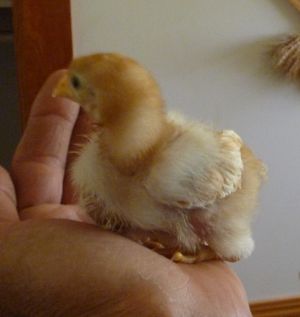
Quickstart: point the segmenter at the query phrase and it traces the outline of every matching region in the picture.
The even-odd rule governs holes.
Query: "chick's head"
[[[72,61],[68,70],[58,83],[53,92],[53,96],[60,96],[68,98],[79,103],[95,122],[102,123],[109,123],[117,120],[119,116],[123,115],[140,106],[146,106],[158,108],[162,108],[163,104],[158,85],[148,71],[133,60],[118,54],[110,53],[103,53],[101,54],[95,54],[78,58]]]

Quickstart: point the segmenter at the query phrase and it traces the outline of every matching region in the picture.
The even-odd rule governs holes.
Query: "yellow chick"
[[[72,165],[72,177],[80,197],[80,203],[95,220],[100,225],[135,239],[178,262],[192,263],[215,258],[231,261],[236,261],[250,255],[254,247],[250,226],[257,200],[257,194],[265,172],[265,167],[243,143],[240,137],[231,130],[216,131],[208,126],[194,122],[188,122],[180,116],[166,112],[159,87],[151,74],[135,61],[119,54],[103,53],[78,58],[73,61],[64,77],[60,80],[53,93],[54,96],[66,97],[79,103],[96,124],[97,129],[89,138],[89,142],[83,146],[77,159]],[[144,239],[134,237],[130,232],[143,232]]]

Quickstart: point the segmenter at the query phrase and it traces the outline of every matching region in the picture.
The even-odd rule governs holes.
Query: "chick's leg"
[[[175,262],[180,263],[191,264],[196,263],[197,259],[197,256],[191,256],[185,255],[179,251],[176,251],[171,258],[172,261]]]
[[[149,237],[148,237],[143,241],[142,240],[141,244],[152,250],[156,251],[164,249],[166,247],[163,244],[158,241],[153,240]]]
[[[213,260],[217,260],[221,258],[210,248],[206,246],[203,246],[198,254],[193,256],[189,255],[185,255],[183,254],[179,251],[175,252],[172,257],[171,260],[178,263],[182,263],[191,264],[196,263]]]
[[[216,253],[216,252],[209,247],[207,246],[203,246],[197,256],[197,262],[201,262],[215,260],[220,260],[220,258]]]

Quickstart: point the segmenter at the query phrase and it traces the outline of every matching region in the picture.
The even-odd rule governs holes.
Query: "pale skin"
[[[67,166],[73,155],[68,155],[69,143],[80,141],[78,136],[86,131],[89,125],[81,114],[78,118],[79,107],[74,103],[63,99],[51,97],[51,92],[62,72],[57,72],[48,79],[35,101],[26,130],[15,154],[12,164],[11,175],[1,167],[0,172],[0,316],[7,316],[150,316],[167,316],[246,317],[251,316],[243,286],[235,274],[222,261],[213,261],[194,265],[177,264],[138,244],[115,234],[101,230],[84,213],[76,204],[66,172]]]

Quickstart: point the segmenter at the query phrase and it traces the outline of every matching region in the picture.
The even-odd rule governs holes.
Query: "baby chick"
[[[243,143],[240,137],[231,130],[216,131],[206,125],[186,121],[181,117],[166,112],[159,87],[149,72],[133,60],[118,54],[105,53],[76,58],[55,89],[52,95],[66,97],[78,102],[95,123],[97,128],[83,147],[72,167],[72,177],[80,197],[80,203],[95,220],[100,225],[135,239],[176,261],[188,263],[216,258],[235,262],[250,255],[254,247],[250,226],[257,199],[257,194],[265,172],[264,166]],[[137,237],[131,232],[142,232],[144,238]]]

